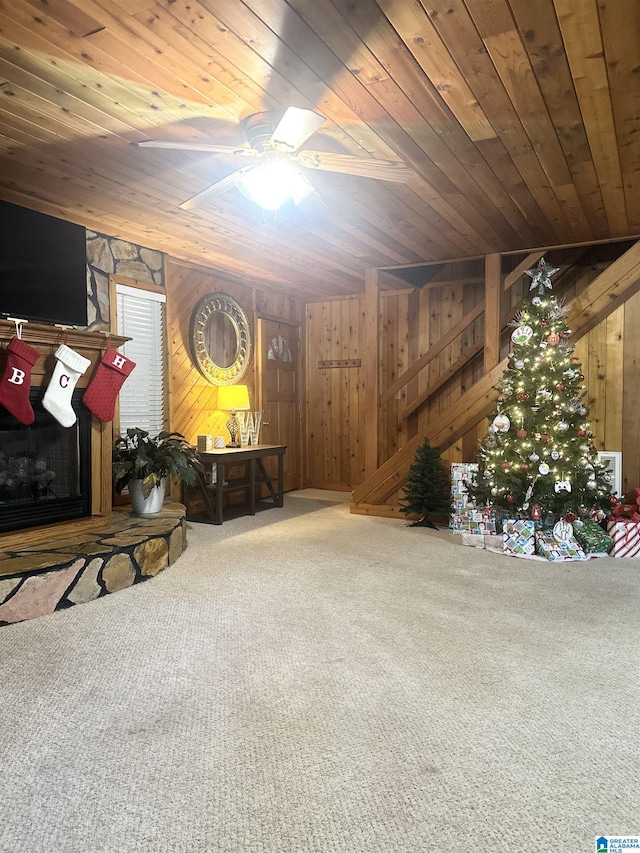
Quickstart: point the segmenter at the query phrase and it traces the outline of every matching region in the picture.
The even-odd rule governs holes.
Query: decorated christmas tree
[[[581,365],[573,354],[573,347],[569,342],[571,331],[565,318],[566,310],[551,293],[551,277],[557,270],[542,258],[534,269],[526,271],[532,280],[529,289],[535,293],[530,301],[525,302],[513,321],[512,345],[507,368],[497,387],[498,394],[497,409],[490,417],[490,423],[479,453],[480,470],[467,488],[477,505],[490,505],[517,517],[532,519],[589,516],[600,510],[609,511],[616,500],[611,496],[604,465],[599,464],[583,396]]]
[[[431,515],[440,516],[447,516],[451,510],[451,501],[449,477],[442,463],[438,449],[430,446],[429,441],[426,437],[423,443],[417,450],[414,461],[408,473],[404,490],[404,500],[401,509],[405,515],[416,514],[421,516],[420,520],[416,521],[413,526],[425,526],[436,529],[436,525],[427,517]]]

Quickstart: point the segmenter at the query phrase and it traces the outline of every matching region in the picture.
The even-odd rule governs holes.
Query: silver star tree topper
[[[545,258],[541,258],[537,265],[533,268],[525,271],[527,275],[531,276],[532,281],[530,287],[530,291],[538,287],[538,294],[544,294],[545,288],[552,289],[551,278],[559,269],[546,262]]]

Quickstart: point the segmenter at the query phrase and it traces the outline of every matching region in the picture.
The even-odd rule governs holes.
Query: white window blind
[[[138,427],[156,436],[164,427],[165,399],[166,386],[164,348],[165,295],[117,284],[116,288],[118,333],[133,339],[121,347],[125,355],[136,363],[136,367],[122,386],[119,397],[120,409],[120,430],[123,434],[127,428]]]

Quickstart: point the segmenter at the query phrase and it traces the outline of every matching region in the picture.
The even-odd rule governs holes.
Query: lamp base
[[[235,442],[231,442],[231,443],[226,444],[226,448],[241,448],[241,446],[239,443]]]

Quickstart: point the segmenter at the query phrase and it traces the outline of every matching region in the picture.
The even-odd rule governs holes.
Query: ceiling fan
[[[413,176],[413,170],[403,162],[304,150],[299,149],[325,121],[323,117],[308,109],[289,107],[276,125],[272,114],[263,112],[252,115],[243,121],[250,147],[236,147],[203,142],[185,142],[169,140],[150,140],[137,143],[142,147],[211,152],[242,158],[248,163],[180,204],[181,208],[188,210],[199,207],[210,199],[236,187],[246,196],[264,208],[275,210],[289,197],[296,205],[315,190],[305,178],[302,169],[334,172],[394,182],[406,182]]]

